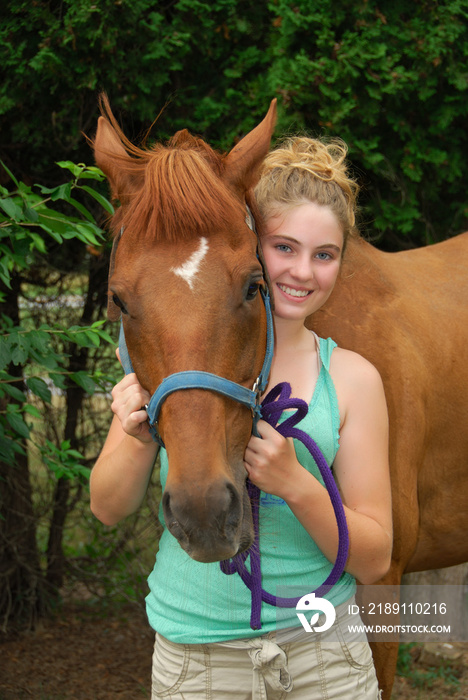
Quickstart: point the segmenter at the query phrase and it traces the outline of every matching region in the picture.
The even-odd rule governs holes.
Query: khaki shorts
[[[348,605],[355,601],[351,600],[337,608],[337,620],[331,629],[321,634],[303,632],[302,628],[274,633],[255,638],[208,644],[176,644],[157,634],[154,649],[152,679],[152,699],[163,698],[170,700],[377,700],[380,696],[370,649],[364,632],[348,634],[348,624],[360,624],[360,617],[347,615]]]

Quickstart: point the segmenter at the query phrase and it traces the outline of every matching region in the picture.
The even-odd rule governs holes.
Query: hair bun
[[[288,209],[308,201],[327,206],[334,212],[343,228],[344,236],[356,234],[355,223],[356,202],[359,186],[349,174],[346,161],[347,153],[347,146],[341,139],[327,141],[305,137],[290,137],[281,142],[279,146],[270,152],[264,160],[260,180],[255,190],[256,199],[262,215],[266,219],[282,210]]]

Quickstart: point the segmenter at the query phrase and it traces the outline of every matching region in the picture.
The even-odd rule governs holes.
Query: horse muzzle
[[[244,487],[245,494],[240,495],[236,486],[227,479],[222,478],[210,484],[204,493],[194,493],[193,488],[187,489],[180,487],[167,487],[162,498],[162,506],[167,528],[192,559],[206,563],[221,561],[232,557],[248,548],[252,544],[254,536],[250,505],[247,492]]]

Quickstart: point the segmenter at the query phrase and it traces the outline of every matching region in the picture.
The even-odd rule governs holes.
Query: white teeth
[[[299,297],[305,297],[309,295],[309,291],[305,291],[295,290],[288,287],[284,285],[279,284],[280,289],[286,293],[292,296]]]

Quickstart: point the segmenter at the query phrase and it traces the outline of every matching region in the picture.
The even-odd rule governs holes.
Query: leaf
[[[51,354],[43,354],[39,352],[34,348],[31,348],[30,353],[31,358],[41,365],[49,370],[53,371],[58,369],[58,364],[57,360],[55,356]]]
[[[67,457],[68,456],[81,460],[83,459],[83,455],[79,452],[78,451],[73,449],[68,448],[66,449],[67,453]],[[62,445],[62,449],[64,449],[63,447]]]
[[[43,400],[47,403],[51,403],[51,392],[44,380],[38,377],[31,377],[26,380],[26,383],[31,392]]]
[[[79,371],[71,374],[70,377],[73,381],[86,391],[89,395],[94,393],[96,389],[96,385],[93,379],[83,371]]]
[[[0,370],[2,370],[10,364],[11,358],[11,352],[9,340],[8,338],[0,336]]]
[[[15,184],[18,189],[19,185],[18,181],[13,174],[5,164],[3,161],[0,161],[0,162],[2,166],[8,174]]]
[[[29,438],[30,434],[29,428],[24,421],[20,414],[7,412],[6,418],[10,426],[14,431],[20,435],[25,438]]]
[[[102,230],[94,224],[78,223],[76,225],[76,229],[80,235],[78,236],[87,243],[90,243],[94,245],[100,245],[104,236]],[[96,236],[100,237],[101,241],[100,242]]]
[[[83,164],[75,164],[74,162],[66,160],[67,161],[59,161],[55,163],[61,168],[69,170],[76,178],[80,177],[82,172],[85,167]]]
[[[52,380],[56,387],[64,391],[65,391],[67,387],[66,383],[66,379],[64,375],[52,372],[49,372],[49,376],[51,380]]]
[[[13,398],[22,403],[25,401],[25,394],[19,389],[17,387],[7,383],[2,383],[2,389]]]
[[[64,233],[70,225],[66,219],[54,211],[44,207],[44,208],[39,211],[39,226],[45,230],[46,232],[50,234],[52,230],[60,235]]]
[[[26,205],[25,205],[23,209],[25,221],[26,220],[36,224],[39,219],[39,216],[35,209],[32,208]]]
[[[23,408],[24,408],[24,412],[25,412],[37,418],[42,418],[42,415],[36,406],[26,403]]]
[[[114,214],[114,208],[110,202],[104,197],[94,189],[88,186],[84,185],[80,185],[79,188],[84,190],[94,198],[106,211],[112,215]]]
[[[100,338],[101,338],[112,345],[115,345],[115,341],[110,335],[107,331],[100,329],[96,330],[99,334]]]
[[[45,244],[43,238],[36,233],[32,232],[29,232],[29,235],[33,243],[35,248],[40,252],[44,254],[47,253],[47,249]]]
[[[92,179],[98,181],[105,181],[106,177],[104,173],[100,169],[95,166],[87,166],[80,175],[80,179]]]
[[[60,199],[68,200],[71,194],[72,187],[71,183],[66,183],[59,186],[52,192],[50,196],[52,201],[56,201]]]
[[[57,242],[61,244],[63,241],[62,235],[55,230],[50,226],[52,225],[46,225],[42,223],[40,223],[41,228],[42,228]]]
[[[28,352],[30,348],[30,343],[27,335],[16,332],[12,332],[10,335],[11,351],[11,361],[16,365],[21,365],[27,360],[28,356]]]
[[[8,217],[14,221],[21,221],[23,218],[23,213],[22,209],[9,198],[7,199],[0,199],[0,207],[4,210]]]
[[[94,219],[92,215],[81,203],[74,199],[75,198],[69,197],[68,202],[76,208],[86,219],[92,223],[94,223]]]
[[[71,341],[75,343],[81,347],[94,347],[95,345],[94,340],[91,340],[86,330],[81,330],[70,329],[70,332],[67,334]]]
[[[88,338],[95,347],[98,347],[100,344],[100,337],[98,333],[94,332],[91,330],[86,330],[85,332]]]

